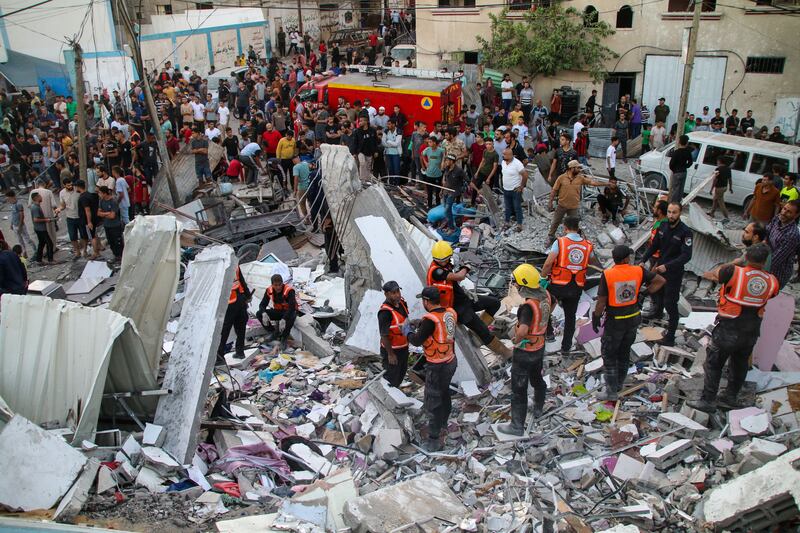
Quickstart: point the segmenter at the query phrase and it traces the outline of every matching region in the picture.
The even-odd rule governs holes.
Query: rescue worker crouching
[[[248,304],[251,298],[251,293],[238,266],[237,266],[222,327],[220,342],[217,353],[217,363],[224,363],[224,356],[226,352],[226,347],[231,328],[233,328],[236,334],[235,349],[235,358],[242,359],[245,357],[244,350],[246,327],[248,318]]]
[[[527,391],[529,382],[534,387],[534,400],[533,417],[537,418],[542,415],[547,387],[542,375],[545,346],[545,335],[552,306],[552,297],[540,284],[540,272],[531,264],[521,264],[513,272],[513,279],[525,301],[519,308],[517,317],[518,321],[515,330],[511,372],[512,399],[511,404],[511,423],[498,425],[498,430],[504,433],[519,436],[524,435],[528,398]]]
[[[592,318],[592,329],[598,333],[604,312],[606,317],[601,343],[605,383],[605,389],[596,396],[598,400],[616,400],[624,382],[629,367],[631,347],[634,343],[641,320],[642,284],[647,285],[650,295],[661,289],[665,283],[665,278],[640,266],[630,264],[631,249],[624,245],[618,245],[612,250],[613,266],[605,270],[601,276],[595,309]]]
[[[267,288],[259,306],[256,316],[260,322],[264,325],[268,332],[272,332],[279,339],[281,348],[286,349],[287,341],[299,310],[299,304],[294,288],[289,284],[284,283],[281,274],[274,274],[271,278],[271,285]],[[281,319],[286,323],[282,332],[277,331]],[[264,313],[268,316],[270,322],[275,322],[265,324],[263,320]],[[272,308],[267,308],[272,301]]]
[[[432,254],[432,260],[427,273],[426,284],[436,288],[440,294],[442,307],[452,307],[458,315],[458,322],[473,331],[485,345],[505,359],[511,358],[511,350],[492,334],[488,326],[492,321],[495,314],[500,308],[500,300],[494,297],[481,295],[474,302],[459,284],[468,276],[469,268],[465,266],[460,267],[457,271],[451,261],[453,253],[452,247],[446,241],[439,241],[433,245]],[[483,319],[479,318],[476,312],[481,310],[485,312]]]
[[[580,220],[578,216],[570,215],[564,218],[563,224],[566,231],[565,235],[555,240],[541,271],[541,275],[549,278],[548,290],[556,299],[564,311],[565,319],[561,351],[565,353],[571,350],[576,327],[576,314],[582,291],[586,281],[586,275],[593,248],[592,243],[580,235]]]
[[[408,306],[401,294],[401,289],[396,281],[389,281],[382,286],[386,299],[377,314],[381,342],[380,351],[385,372],[384,378],[394,387],[399,387],[403,380],[407,370],[409,354],[407,334],[410,328],[408,317]]]
[[[740,408],[737,397],[744,383],[748,368],[748,360],[760,334],[761,323],[767,301],[779,293],[779,284],[775,276],[765,271],[764,266],[771,251],[765,242],[749,246],[745,254],[746,266],[726,265],[720,269],[718,275],[721,285],[719,294],[717,323],[712,332],[712,338],[704,366],[705,374],[703,391],[699,400],[686,402],[690,407],[707,412],[716,411],[717,395],[724,365],[729,360],[727,386],[719,400],[720,405],[732,409]]]
[[[439,288],[428,286],[416,297],[421,298],[426,312],[414,331],[409,332],[407,336],[409,342],[414,345],[423,347],[426,360],[425,373],[424,406],[429,417],[428,428],[428,437],[424,447],[429,451],[440,451],[444,446],[440,439],[442,430],[446,430],[448,419],[452,409],[450,384],[456,370],[457,364],[454,347],[455,343],[455,333],[458,317],[456,311],[442,304]]]

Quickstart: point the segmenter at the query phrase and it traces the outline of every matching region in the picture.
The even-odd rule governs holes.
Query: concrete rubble
[[[441,452],[425,452],[424,372],[419,369],[420,350],[412,349],[407,377],[397,389],[384,380],[378,350],[376,311],[383,299],[380,286],[391,278],[400,283],[414,318],[422,315],[417,299],[438,229],[413,216],[419,196],[415,190],[398,198],[384,185],[360,182],[352,157],[338,146],[322,148],[322,185],[343,250],[343,272],[330,272],[328,255],[312,231],[269,235],[267,253],[244,258],[242,243],[204,241],[198,236],[219,213],[210,211],[185,231],[185,218],[209,205],[197,198],[180,216],[138,217],[127,233],[142,260],[125,255],[114,294],[79,304],[37,296],[3,297],[2,344],[17,351],[0,354],[0,369],[14,369],[19,375],[68,385],[62,404],[37,411],[34,396],[0,376],[0,450],[0,506],[6,510],[101,527],[127,523],[138,530],[202,531],[395,532],[607,531],[791,530],[800,521],[800,368],[798,319],[791,286],[781,295],[790,298],[771,309],[781,340],[760,345],[756,365],[748,374],[740,409],[705,414],[685,405],[703,388],[703,365],[713,323],[716,287],[693,273],[685,274],[681,306],[685,314],[674,348],[657,345],[664,322],[652,321],[640,327],[619,401],[601,402],[594,395],[603,385],[600,338],[589,325],[599,272],[610,261],[610,249],[619,241],[642,247],[650,228],[644,217],[622,225],[604,224],[588,208],[583,215],[587,236],[597,243],[597,260],[578,308],[578,324],[573,351],[559,352],[564,322],[563,310],[553,312],[555,340],[547,343],[543,374],[549,389],[542,417],[528,419],[526,433],[518,439],[495,430],[510,417],[510,366],[461,330],[457,336],[459,371],[452,384],[453,406]],[[503,304],[490,327],[507,343],[522,299],[508,283],[510,270],[520,262],[543,263],[549,218],[540,199],[548,184],[539,179],[526,197],[530,214],[520,234],[498,231],[487,215],[479,217],[457,253],[474,267],[469,289],[501,297]],[[14,306],[40,320],[55,311],[111,318],[124,342],[98,359],[108,370],[87,376],[55,375],[23,366],[21,343],[31,336],[8,326],[18,324],[5,313]],[[301,311],[284,349],[253,316],[274,273],[281,273],[296,289]],[[252,290],[244,358],[214,362],[236,264]],[[729,253],[737,243],[710,218],[696,214],[691,219],[709,243]],[[157,286],[137,293],[137,283],[151,278]],[[133,346],[139,359],[124,361]],[[275,202],[267,214],[288,208]]]

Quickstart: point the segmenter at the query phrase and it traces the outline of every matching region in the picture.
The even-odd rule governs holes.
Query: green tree
[[[478,37],[486,63],[494,68],[505,69],[517,68],[534,76],[541,75],[552,76],[563,70],[577,70],[587,71],[595,82],[603,81],[608,75],[606,64],[608,60],[618,57],[615,52],[603,44],[603,39],[615,33],[610,25],[597,20],[596,14],[586,17],[573,7],[565,9],[555,2],[551,7],[542,7],[524,12],[522,20],[507,18],[507,9],[498,15],[491,14],[491,36],[489,40]]]

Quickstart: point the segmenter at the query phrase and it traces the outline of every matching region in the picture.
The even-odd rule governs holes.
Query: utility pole
[[[87,181],[87,143],[85,96],[85,90],[83,74],[83,67],[82,48],[76,40],[71,43],[74,53],[74,61],[76,80],[76,97],[77,101],[76,110],[78,125],[78,136],[76,143],[79,159],[79,178],[85,182]]]
[[[182,205],[175,180],[171,170],[169,153],[167,149],[165,136],[158,119],[158,112],[152,94],[148,77],[143,65],[140,47],[134,31],[133,25],[123,2],[117,2],[117,9],[124,28],[127,34],[135,65],[139,73],[151,122],[157,141],[162,161],[162,172],[167,182],[173,207],[177,208]]]
[[[683,134],[685,130],[685,115],[687,107],[695,56],[696,51],[700,20],[703,4],[703,0],[694,0],[694,7],[692,25],[689,36],[683,76],[682,89],[678,113],[676,135],[679,136]]]
[[[304,31],[303,24],[302,11],[301,4],[302,0],[297,0],[297,8],[298,18],[299,30],[301,42],[303,41]],[[308,53],[307,50],[306,53]]]

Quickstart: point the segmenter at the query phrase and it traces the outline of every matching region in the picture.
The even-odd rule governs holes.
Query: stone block
[[[709,431],[707,427],[694,421],[690,418],[680,413],[672,412],[667,412],[658,414],[658,423],[663,429],[668,430],[676,428],[680,428],[678,434],[685,437],[690,438],[698,436],[706,435]]]
[[[367,495],[348,501],[344,507],[344,522],[350,528],[352,533],[387,533],[407,524],[436,517],[455,523],[459,523],[468,510],[452,491],[442,477],[436,473],[428,473],[415,478],[377,490]],[[421,526],[423,530],[430,531],[436,528],[436,519]]]
[[[687,439],[681,439],[659,449],[655,453],[648,455],[647,459],[655,464],[658,469],[662,471],[668,469],[677,464],[693,453],[693,448],[691,440]]]

